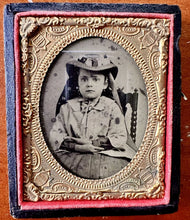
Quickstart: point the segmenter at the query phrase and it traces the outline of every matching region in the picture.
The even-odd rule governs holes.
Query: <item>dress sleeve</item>
[[[136,152],[132,147],[127,144],[128,138],[128,133],[127,128],[125,124],[125,120],[123,115],[118,105],[116,103],[113,107],[111,115],[110,124],[108,132],[108,137],[112,146],[117,149],[121,149],[123,150],[116,151],[112,149],[110,150],[101,151],[100,153],[108,155],[112,157],[122,157],[130,159],[132,159],[136,153]]]
[[[60,113],[56,116],[55,121],[53,124],[52,129],[50,131],[50,143],[53,150],[58,150],[62,143],[65,138],[66,137],[68,136],[65,125],[65,121],[63,113],[64,111],[65,106],[61,106]]]
[[[108,137],[113,147],[118,148],[123,148],[124,144],[125,146],[127,142],[127,129],[125,124],[125,120],[123,115],[119,107],[115,102],[112,106],[111,116],[110,121],[108,132]]]

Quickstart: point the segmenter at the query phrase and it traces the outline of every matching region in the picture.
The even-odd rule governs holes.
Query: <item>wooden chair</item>
[[[138,90],[136,89],[135,88],[133,93],[128,93],[126,94],[121,91],[123,90],[118,89],[118,93],[122,109],[123,109],[124,115],[126,114],[127,110],[127,104],[129,103],[131,107],[132,111],[131,116],[130,131],[130,135],[134,143],[136,142],[136,138],[137,122],[137,117],[138,99]]]

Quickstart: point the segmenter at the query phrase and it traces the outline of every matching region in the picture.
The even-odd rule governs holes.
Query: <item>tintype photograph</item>
[[[146,129],[148,104],[145,84],[139,69],[132,57],[122,47],[107,39],[98,37],[92,37],[79,40],[66,47],[53,62],[48,72],[43,85],[40,106],[40,116],[44,134],[49,148],[59,163],[66,169],[77,176],[90,179],[99,179],[111,176],[125,167],[129,163],[136,153],[141,143]]]

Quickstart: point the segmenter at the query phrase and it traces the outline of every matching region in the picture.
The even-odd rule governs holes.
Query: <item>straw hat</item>
[[[100,56],[96,54],[92,54],[94,55],[87,55],[82,57],[81,59],[69,61],[66,65],[67,72],[70,78],[71,77],[75,74],[79,72],[77,70],[81,68],[82,69],[93,71],[101,72],[107,74],[110,72],[111,72],[115,80],[118,70],[117,66],[115,66],[107,56]]]

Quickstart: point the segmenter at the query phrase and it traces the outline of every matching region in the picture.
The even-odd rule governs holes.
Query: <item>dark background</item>
[[[118,217],[113,217],[109,216],[103,217],[87,217],[63,218],[66,220],[78,220],[82,219],[99,220],[117,220],[126,219],[131,220],[136,219],[143,220],[147,219],[152,219],[156,220],[160,219],[164,220],[169,219],[190,219],[190,171],[189,173],[190,165],[190,150],[189,146],[190,140],[190,113],[189,115],[190,107],[190,75],[189,73],[190,51],[190,0],[151,0],[147,1],[143,0],[127,0],[129,1],[121,0],[96,0],[97,3],[138,3],[169,4],[169,5],[173,4],[179,5],[182,13],[182,35],[180,41],[181,59],[182,87],[182,91],[185,96],[181,101],[181,176],[180,191],[181,189],[179,207],[178,211],[172,214],[159,215],[140,216]],[[4,51],[3,30],[3,9],[5,4],[12,3],[27,3],[27,0],[0,0],[0,14],[1,12],[0,27],[1,32],[0,39],[0,108],[0,139],[1,143],[0,158],[0,219],[5,220],[14,219],[9,215],[8,186],[7,153],[6,129],[5,96],[5,85],[4,62],[3,49]],[[88,0],[76,0],[74,1],[70,0],[66,2],[87,2],[91,3],[94,1]],[[59,0],[40,0],[40,2],[64,2]],[[61,218],[48,218],[51,219],[63,219]],[[33,0],[33,2],[37,2],[37,0]]]

